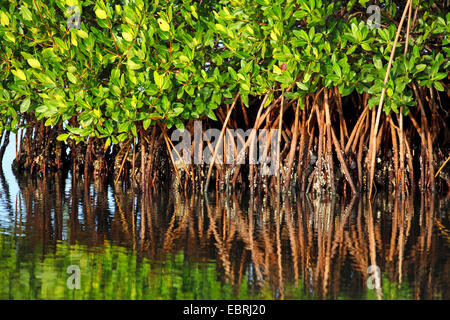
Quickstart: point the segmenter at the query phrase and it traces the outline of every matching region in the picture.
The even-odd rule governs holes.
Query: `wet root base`
[[[317,194],[353,194],[382,188],[400,194],[412,194],[417,187],[421,192],[430,191],[448,192],[450,185],[449,166],[443,166],[450,153],[450,135],[447,127],[448,117],[438,92],[424,88],[418,88],[413,85],[414,92],[418,107],[410,110],[407,116],[392,112],[387,116],[383,115],[376,126],[376,108],[368,108],[369,95],[356,93],[342,98],[338,90],[324,88],[301,99],[287,99],[281,92],[268,103],[269,92],[262,98],[251,99],[249,108],[245,107],[239,95],[234,96],[233,105],[225,105],[216,110],[219,123],[208,119],[202,121],[202,135],[210,128],[221,128],[221,134],[216,141],[202,141],[198,149],[191,140],[190,158],[194,159],[194,150],[209,150],[212,164],[198,165],[175,160],[171,151],[174,147],[171,137],[172,130],[157,122],[146,130],[138,126],[138,135],[117,145],[105,147],[104,140],[90,137],[85,143],[74,144],[70,139],[66,144],[55,139],[63,131],[62,127],[45,127],[42,123],[30,118],[22,120],[28,127],[17,134],[19,148],[13,166],[15,171],[41,177],[51,173],[70,170],[74,177],[114,181],[115,185],[136,185],[144,191],[164,184],[184,191],[195,190],[206,191],[212,189],[223,191],[249,188],[251,192],[265,192],[275,190],[282,192],[300,191]],[[230,137],[227,129],[255,129],[257,142],[264,140],[259,130],[265,129],[269,136],[272,129],[279,129],[277,137],[267,137],[264,149],[257,151],[278,162],[274,174],[266,176],[263,164],[249,164],[249,136]],[[239,151],[245,152],[245,164],[230,164],[216,155],[226,154],[229,145],[236,160]],[[194,121],[190,121],[184,124],[186,129],[194,138]],[[277,141],[277,147],[271,146],[272,141]]]

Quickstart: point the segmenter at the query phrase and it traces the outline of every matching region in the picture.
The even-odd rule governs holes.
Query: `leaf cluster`
[[[262,95],[269,93],[268,106],[277,93],[289,87],[295,88],[284,95],[289,99],[299,99],[324,87],[337,87],[344,97],[354,91],[371,93],[370,107],[378,103],[399,19],[406,1],[381,1],[381,29],[371,29],[367,26],[366,1],[278,0],[219,0],[196,3],[189,1],[133,1],[25,0],[3,2],[0,11],[0,130],[15,130],[26,125],[22,116],[29,115],[49,126],[63,125],[66,131],[58,139],[84,141],[89,137],[106,138],[108,145],[129,139],[159,121],[170,127],[184,128],[184,121],[206,117],[216,120],[215,111],[220,105],[230,103],[238,91],[246,107]],[[398,112],[401,105],[407,113],[414,105],[411,82],[443,91],[449,68],[449,47],[450,13],[445,14],[438,1],[421,1],[417,17],[410,31],[407,55],[403,55],[405,39],[400,39],[387,86],[384,112]],[[80,29],[68,29],[68,20],[76,16],[72,6],[78,6],[81,17]],[[413,12],[419,4],[414,0]]]

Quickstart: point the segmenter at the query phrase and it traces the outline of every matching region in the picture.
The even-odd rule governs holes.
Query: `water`
[[[232,195],[182,195],[162,190],[144,197],[131,189],[72,180],[70,176],[53,178],[45,181],[16,177],[10,172],[10,163],[15,151],[9,146],[0,185],[0,299],[449,299],[450,251],[450,219],[448,215],[448,197],[418,196],[397,202],[386,194],[378,193],[372,205],[365,199],[310,199],[301,196],[281,197],[250,197],[245,192]],[[80,269],[80,289],[73,289],[72,273],[66,273],[70,265]],[[367,272],[370,265],[379,272],[379,288],[368,289],[368,282],[376,285],[377,273]]]

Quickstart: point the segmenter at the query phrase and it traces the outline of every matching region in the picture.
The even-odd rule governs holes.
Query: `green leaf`
[[[26,113],[28,110],[29,109],[31,100],[30,97],[26,97],[28,98],[24,99],[22,103],[21,102],[20,111],[22,113]]]
[[[421,72],[421,71],[425,70],[426,66],[427,68],[426,64],[420,64],[416,65],[415,69],[415,73]]]
[[[237,74],[236,72],[233,68],[229,67],[228,66],[228,71],[233,79],[236,80],[237,80]]]
[[[276,65],[274,65],[273,68],[274,70],[272,71],[276,74],[282,74],[282,72],[280,68]]]
[[[301,10],[294,12],[293,16],[297,19],[300,20],[307,16],[308,14],[308,12]]]
[[[239,79],[243,80],[244,82],[246,80],[245,76],[243,74],[239,73],[237,75]]]
[[[362,42],[361,45],[362,48],[367,51],[372,51],[372,49],[369,43],[365,42]]]
[[[214,113],[213,110],[209,109],[208,112],[207,116],[209,117],[207,118],[213,119],[211,120],[217,121],[217,118]]]
[[[8,26],[9,24],[9,18],[2,10],[0,13],[0,24],[3,26]]]
[[[243,90],[250,91],[250,88],[248,84],[246,83],[241,83],[241,87]]]
[[[62,40],[56,37],[54,37],[54,41],[56,42],[57,46],[65,51],[67,51],[68,48],[67,47],[66,43]]]
[[[169,25],[164,19],[160,18],[157,21],[161,30],[167,32],[171,31],[170,30],[170,26]]]
[[[126,41],[130,42],[134,39],[133,38],[131,34],[127,32],[123,32],[122,35],[122,36]]]
[[[131,59],[127,61],[127,65],[130,70],[136,70],[141,68],[143,66],[140,64],[138,64],[133,61]]]
[[[77,78],[75,77],[73,73],[69,72],[67,72],[67,76],[69,81],[75,84],[77,83]]]
[[[111,144],[111,139],[109,136],[105,143],[104,147],[105,151]]]
[[[149,119],[145,119],[143,122],[143,126],[144,130],[147,130],[151,123],[151,119],[147,118]]]
[[[303,83],[299,82],[296,82],[297,86],[302,90],[307,91],[309,89],[307,85]]]
[[[36,59],[32,58],[28,59],[27,60],[28,63],[31,67],[39,69],[41,68],[41,66],[40,62]]]
[[[371,97],[368,102],[369,109],[372,109],[372,107],[379,104],[380,98],[379,96],[373,96],[375,97]]]
[[[340,78],[341,78],[342,74],[340,66],[336,63],[333,64],[333,69],[336,75]]]
[[[25,6],[21,6],[21,12],[24,19],[28,21],[32,21],[32,15],[29,9]]]
[[[445,90],[444,87],[441,82],[436,81],[436,82],[433,83],[433,86],[439,91],[443,91]]]
[[[434,76],[434,80],[441,80],[448,77],[448,74],[446,73],[437,73],[435,77]]]
[[[52,122],[56,119],[51,118],[48,118],[45,122],[44,124],[47,128],[47,126],[50,126],[54,123]]]
[[[102,9],[99,8],[95,10],[95,12],[96,16],[100,19],[106,19],[107,17],[107,16],[106,12]]]
[[[136,137],[137,135],[137,129],[135,124],[133,123],[131,126],[131,130],[133,135]]]
[[[57,138],[58,141],[64,141],[64,142],[68,139],[69,135],[70,134],[63,133],[65,134],[60,134]]]
[[[10,32],[6,32],[5,35],[7,38],[9,40],[14,43],[15,43],[15,36]]]
[[[163,80],[161,76],[160,76],[156,70],[154,72],[154,76],[155,84],[159,87],[157,88],[161,89],[163,85]]]
[[[241,92],[241,97],[242,101],[247,108],[249,107],[249,101],[248,94],[244,93],[246,92]]]
[[[377,57],[374,57],[373,59],[374,65],[377,70],[379,70],[383,67],[381,59]]]
[[[81,29],[80,29],[76,31],[78,36],[79,36],[84,39],[88,38],[88,33]]]
[[[216,29],[220,32],[226,34],[227,34],[227,30],[226,27],[220,24],[215,24]]]
[[[25,74],[22,70],[18,69],[16,70],[12,70],[12,73],[21,80],[26,81],[27,79]]]
[[[386,90],[387,96],[392,97],[393,95],[393,89],[391,88],[389,88]]]

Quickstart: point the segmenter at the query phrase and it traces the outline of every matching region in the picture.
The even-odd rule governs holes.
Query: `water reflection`
[[[156,194],[140,195],[131,188],[116,188],[99,182],[91,184],[60,177],[44,181],[19,178],[20,192],[14,201],[2,185],[3,200],[1,210],[10,211],[11,222],[0,224],[0,299],[296,299],[449,299],[450,247],[448,200],[425,195],[399,201],[379,193],[371,205],[366,199],[309,199],[303,196],[249,196],[245,194],[218,195],[186,195],[160,190]],[[69,276],[66,271],[70,265],[79,265],[81,272],[81,290],[69,290],[65,282]],[[381,289],[367,289],[368,266],[378,266],[381,271]]]

